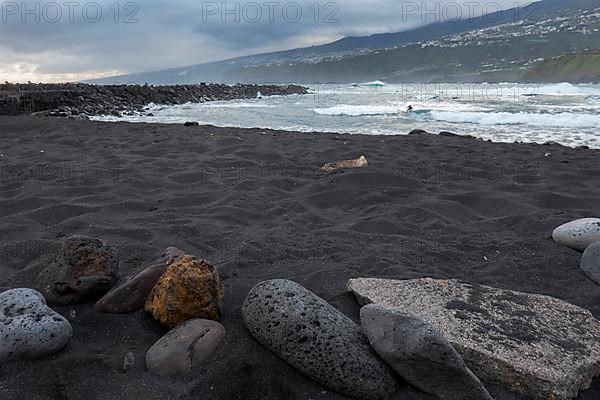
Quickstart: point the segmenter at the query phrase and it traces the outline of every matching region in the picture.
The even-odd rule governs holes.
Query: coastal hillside
[[[600,83],[600,48],[592,51],[587,51],[562,55],[540,63],[525,75],[524,79],[533,82],[563,82],[567,81],[577,83]]]
[[[413,81],[428,82],[492,82],[519,81],[539,63],[565,53],[583,51],[595,48],[600,41],[600,5],[597,0],[544,0],[525,6],[466,20],[440,22],[401,32],[377,34],[365,37],[347,37],[325,45],[243,57],[222,61],[152,72],[105,78],[92,82],[104,84],[142,83],[163,84],[209,82],[246,82],[265,83],[292,82],[308,84],[321,83],[348,83],[381,80],[392,83]]]
[[[228,71],[225,76],[229,79],[236,78],[245,81],[257,81],[336,82],[343,83],[379,80],[391,83],[416,81],[423,82],[494,82],[523,81],[525,76],[540,63],[564,53],[584,51],[595,48],[600,41],[600,3],[592,4],[588,1],[560,2],[546,0],[540,3],[539,10],[528,17],[503,24],[442,37],[436,40],[422,41],[351,57],[341,58],[331,58],[318,63],[282,63],[278,65],[259,66]],[[551,4],[552,7],[544,8],[543,4]]]
[[[334,60],[342,60],[400,46],[434,40],[450,35],[454,35],[504,24],[514,20],[517,15],[531,15],[539,10],[538,2],[531,5],[492,13],[478,17],[461,20],[442,21],[399,32],[379,33],[367,36],[354,36],[344,37],[331,43],[254,55],[238,57],[226,60],[150,72],[129,74],[98,79],[89,82],[107,84],[141,84],[145,83],[164,84],[196,83],[201,81],[214,82],[237,82],[248,78],[242,73],[248,68],[304,64],[313,65]],[[269,81],[265,76],[253,79],[261,81]],[[561,0],[545,0],[545,4],[554,3]],[[302,79],[311,83],[310,79]]]

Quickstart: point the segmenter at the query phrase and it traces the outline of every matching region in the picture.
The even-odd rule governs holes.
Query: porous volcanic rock
[[[600,218],[585,218],[569,222],[560,226],[553,231],[552,237],[556,242],[582,252],[591,244],[597,241],[600,241]]]
[[[245,300],[242,310],[243,318],[246,326],[255,339],[298,370],[325,386],[336,392],[360,399],[380,399],[397,389],[395,380],[389,367],[378,357],[370,346],[367,339],[358,325],[315,294],[294,282],[286,280],[271,280],[259,284],[251,290]]]
[[[38,276],[36,281],[37,287],[47,300],[49,304],[64,305],[76,304],[89,300],[95,300],[109,290],[117,280],[119,260],[117,254],[113,248],[107,245],[100,239],[82,236],[71,236],[64,241],[61,252]]]
[[[0,294],[0,362],[22,359],[39,359],[53,354],[64,348],[68,343],[72,335],[72,327],[68,320],[48,307],[44,298],[39,292],[31,289],[11,289]]]

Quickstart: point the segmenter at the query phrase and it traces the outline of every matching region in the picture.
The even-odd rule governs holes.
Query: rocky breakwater
[[[110,115],[117,116],[141,114],[146,112],[145,108],[150,104],[175,105],[193,102],[198,103],[213,101],[256,98],[257,96],[294,95],[308,93],[308,88],[296,85],[265,85],[243,84],[234,85],[210,84],[159,86],[149,85],[95,85],[74,83],[56,84],[6,84],[0,84],[0,115],[11,115],[32,114],[55,117],[86,119],[90,116]]]

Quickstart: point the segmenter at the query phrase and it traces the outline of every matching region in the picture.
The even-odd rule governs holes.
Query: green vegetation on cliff
[[[586,51],[575,53],[565,54],[545,61],[537,65],[533,68],[524,76],[523,80],[534,82],[565,82],[565,81],[577,83],[600,83],[600,49]]]

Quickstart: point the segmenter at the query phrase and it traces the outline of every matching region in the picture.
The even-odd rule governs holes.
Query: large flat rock
[[[375,303],[396,308],[419,317],[432,325],[443,334],[463,357],[470,368],[478,377],[487,382],[500,384],[534,399],[557,400],[576,398],[580,390],[588,388],[594,376],[600,374],[600,321],[596,320],[589,311],[551,297],[505,290],[479,285],[473,285],[454,280],[420,279],[416,280],[353,279],[348,282],[348,289],[354,293],[361,304]]]

